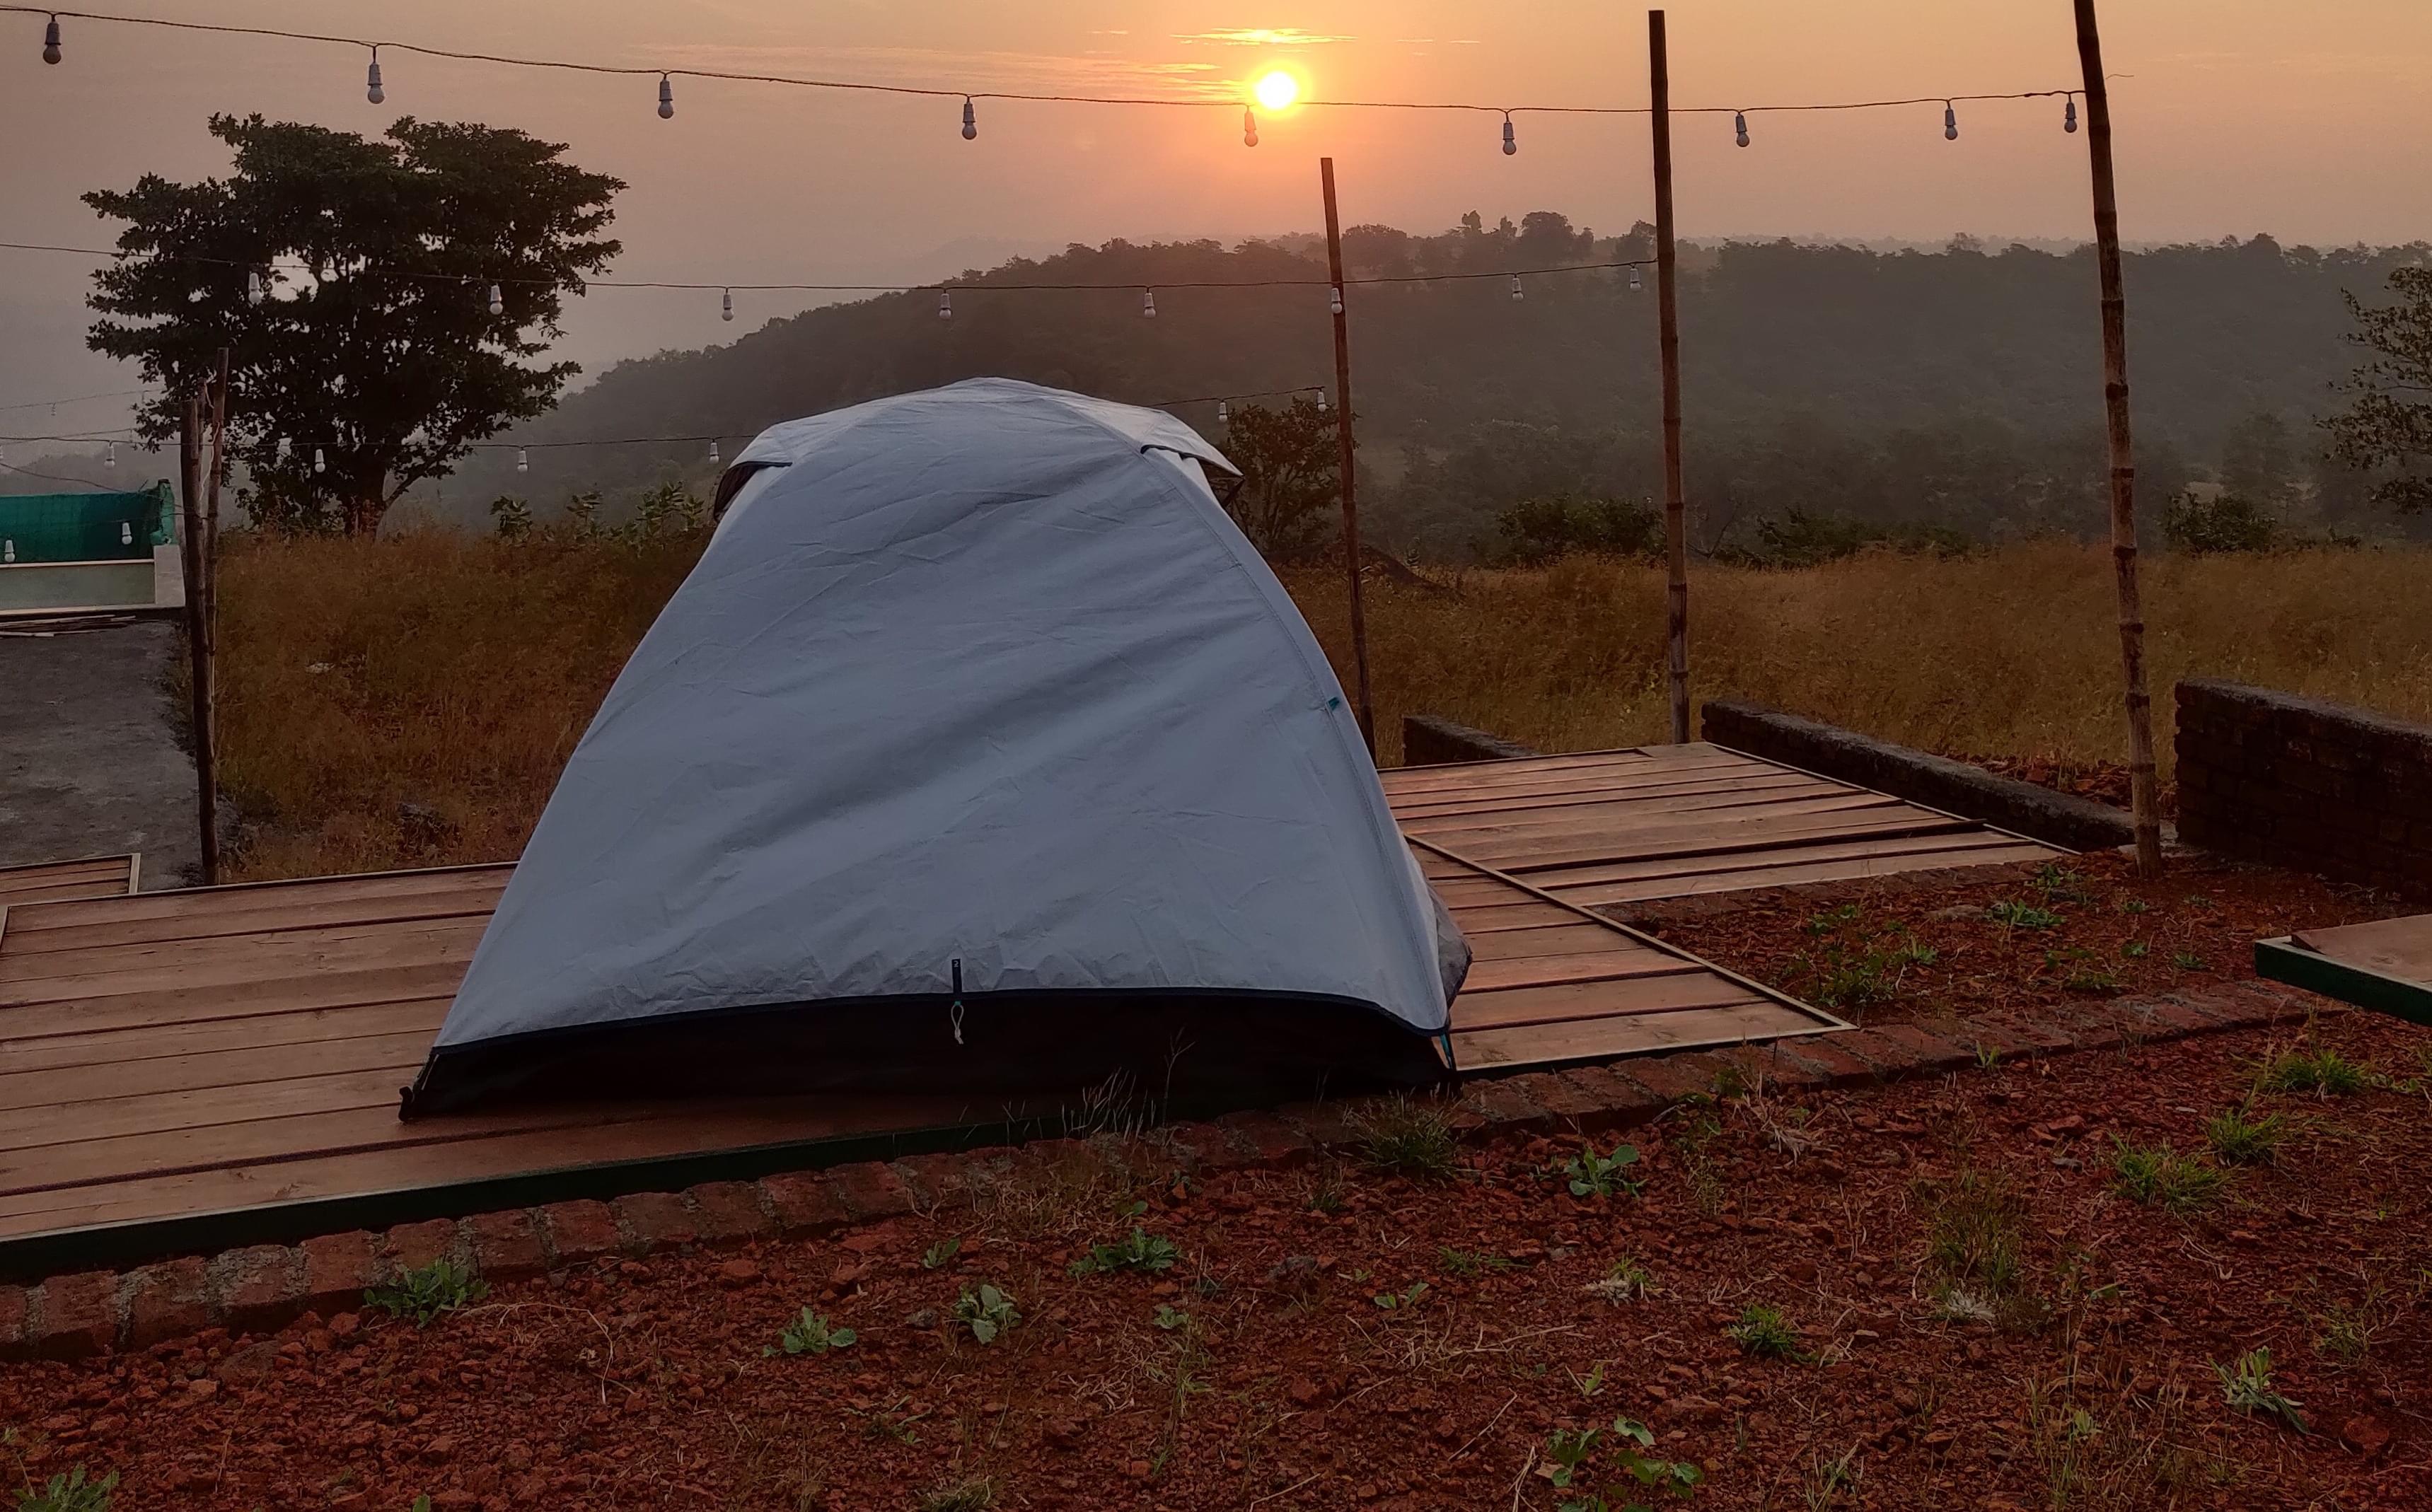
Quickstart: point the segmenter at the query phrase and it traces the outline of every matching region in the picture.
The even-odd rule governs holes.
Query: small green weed
[[[961,1250],[961,1239],[957,1236],[952,1236],[934,1243],[923,1252],[921,1263],[925,1268],[934,1270],[942,1267],[956,1257]]]
[[[424,1266],[404,1271],[395,1281],[369,1288],[365,1294],[365,1305],[426,1327],[443,1316],[486,1297],[487,1285],[451,1258],[443,1257]]]
[[[2194,952],[2181,951],[2173,953],[2172,964],[2175,968],[2182,971],[2199,971],[2208,969],[2204,959]]]
[[[1782,1310],[1769,1304],[1752,1303],[1745,1308],[1737,1320],[1727,1326],[1726,1332],[1747,1354],[1759,1358],[1802,1359],[1798,1335]]]
[[[1654,1434],[1647,1425],[1626,1417],[1616,1417],[1610,1429],[1553,1430],[1546,1452],[1551,1485],[1571,1495],[1561,1504],[1561,1512],[1629,1512],[1646,1507],[1645,1495],[1657,1495],[1682,1501],[1690,1498],[1705,1476],[1693,1462],[1664,1460],[1645,1453],[1654,1443]]]
[[[1191,1315],[1185,1310],[1177,1309],[1167,1303],[1159,1302],[1151,1318],[1152,1325],[1162,1331],[1171,1332],[1187,1329],[1191,1321]]]
[[[1620,1173],[1639,1163],[1639,1151],[1632,1144],[1617,1144],[1610,1156],[1600,1155],[1591,1147],[1562,1165],[1562,1173],[1567,1177],[1568,1190],[1576,1197],[1610,1197],[1619,1192],[1635,1198],[1641,1194],[1645,1182],[1630,1180]]]
[[[2078,903],[2090,903],[2096,899],[2082,875],[2071,869],[2055,864],[2047,864],[2040,867],[2029,883],[2049,901]]]
[[[1439,1260],[1446,1272],[1460,1279],[1473,1279],[1482,1274],[1512,1269],[1515,1263],[1504,1256],[1464,1251],[1450,1247],[1439,1247]]]
[[[2272,1381],[2272,1355],[2268,1348],[2257,1348],[2242,1354],[2231,1365],[2216,1364],[2215,1369],[2222,1384],[2226,1404],[2235,1411],[2274,1417],[2300,1435],[2310,1432],[2296,1403],[2274,1389]]]
[[[2148,958],[2151,952],[2150,943],[2140,941],[2129,941],[2121,947],[2121,953],[2124,958],[2135,960],[2140,960]]]
[[[2140,1146],[2121,1142],[2115,1148],[2113,1188],[2145,1205],[2159,1207],[2176,1216],[2186,1216],[2213,1205],[2223,1194],[2230,1179],[2227,1172],[2174,1151],[2169,1145]]]
[[[2121,900],[2118,906],[2120,913],[2131,915],[2142,915],[2149,912],[2149,905],[2144,900],[2131,898]]]
[[[782,1332],[779,1346],[764,1347],[763,1355],[774,1355],[781,1350],[786,1355],[823,1354],[832,1349],[849,1348],[856,1341],[857,1335],[853,1329],[832,1326],[826,1317],[806,1305],[797,1318]]]
[[[2315,1319],[2320,1329],[2315,1341],[2319,1352],[2350,1365],[2364,1363],[2383,1338],[2400,1323],[2401,1310],[2392,1306],[2380,1283],[2371,1283],[2362,1298],[2355,1303],[2335,1302]]]
[[[2012,930],[2045,930],[2058,927],[2064,920],[2059,914],[2035,905],[2009,899],[1995,900],[1989,907],[1988,915],[1993,921]]]
[[[1939,953],[1917,939],[1906,926],[1895,923],[1879,928],[1864,925],[1858,905],[1845,904],[1811,918],[1805,926],[1806,932],[1823,942],[1816,952],[1802,955],[1798,963],[1800,980],[1813,981],[1805,995],[1822,1006],[1859,1012],[1895,997],[1909,966],[1934,965]]]
[[[1613,1262],[1604,1277],[1584,1286],[1583,1292],[1617,1305],[1645,1299],[1654,1289],[1652,1272],[1647,1266],[1633,1257],[1624,1256]]]
[[[1121,1270],[1160,1273],[1173,1268],[1178,1258],[1178,1249],[1169,1238],[1148,1235],[1145,1231],[1136,1226],[1121,1243],[1097,1245],[1071,1264],[1069,1273],[1075,1278],[1095,1274],[1106,1274]]]
[[[1964,1167],[1947,1182],[1918,1184],[1914,1194],[1927,1219],[1929,1261],[1950,1284],[1996,1300],[2016,1291],[2022,1278],[2026,1206],[2003,1177]]]
[[[1360,1154],[1371,1167],[1403,1176],[1440,1181],[1451,1179],[1459,1170],[1459,1139],[1446,1116],[1438,1109],[1403,1095],[1375,1102],[1350,1119]]]
[[[1429,1288],[1425,1281],[1417,1281],[1401,1293],[1387,1291],[1374,1295],[1371,1299],[1375,1305],[1388,1311],[1405,1311],[1412,1307]]]
[[[118,1477],[114,1471],[97,1480],[89,1480],[86,1469],[80,1462],[65,1472],[54,1474],[47,1483],[38,1487],[29,1486],[20,1496],[17,1512],[109,1512]]]
[[[2288,1133],[2288,1119],[2276,1112],[2258,1118],[2249,1117],[2246,1105],[2223,1110],[2206,1122],[2204,1134],[2218,1160],[2225,1165],[2256,1166],[2273,1164]]]
[[[1582,1378],[1575,1371],[1571,1372],[1575,1386],[1583,1399],[1592,1399],[1604,1389],[1606,1361],[1598,1360],[1593,1366],[1589,1373]]]
[[[1837,1504],[1845,1492],[1855,1494],[1860,1478],[1856,1448],[1851,1448],[1835,1458],[1828,1459],[1819,1458],[1811,1466],[1805,1489],[1805,1500],[1810,1512],[1822,1512]]]
[[[961,1293],[954,1308],[954,1317],[968,1327],[976,1342],[986,1346],[1020,1323],[1022,1318],[1012,1295],[992,1285],[983,1284],[976,1292],[967,1289]]]
[[[970,1478],[944,1484],[921,1493],[918,1504],[920,1512],[985,1512],[996,1504],[996,1488],[993,1482],[986,1478]]]
[[[2283,1052],[2263,1066],[2258,1082],[2264,1091],[2282,1093],[2307,1093],[2322,1097],[2346,1097],[2364,1090],[2370,1082],[2366,1068],[2345,1058],[2337,1050],[2325,1047]]]
[[[1973,1045],[1973,1054],[1976,1066],[1983,1070],[1991,1070],[1998,1067],[2001,1058],[2001,1051],[1999,1047],[1988,1042],[1979,1041]]]

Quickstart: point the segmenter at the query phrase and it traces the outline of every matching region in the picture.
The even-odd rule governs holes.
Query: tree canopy
[[[2346,303],[2358,327],[2353,340],[2372,354],[2347,385],[2356,395],[2351,409],[2328,422],[2339,454],[2351,465],[2377,473],[2374,496],[2407,513],[2432,512],[2432,268],[2420,265],[2393,268],[2387,280],[2397,303],[2369,308],[2351,293]]]
[[[231,352],[228,453],[248,474],[243,503],[257,521],[296,529],[373,532],[387,507],[416,482],[448,475],[471,443],[546,412],[578,365],[532,362],[560,333],[561,296],[604,267],[621,244],[600,237],[621,182],[563,161],[565,148],[507,128],[399,119],[380,141],[315,126],[215,114],[208,129],[234,151],[231,175],[187,185],[146,174],[128,191],[95,191],[83,197],[100,214],[125,221],[118,260],[96,275],[92,347],[137,362],[162,395],[138,416],[143,436],[155,443],[175,434],[183,399],[211,372],[221,347]]]

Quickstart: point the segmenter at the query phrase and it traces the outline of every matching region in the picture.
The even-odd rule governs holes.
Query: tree
[[[2232,427],[2226,436],[2220,478],[2223,492],[2251,501],[2268,512],[2285,511],[2296,500],[2299,491],[2299,460],[2291,428],[2275,413],[2256,413]]]
[[[2279,539],[2279,521],[2270,509],[2242,495],[2224,491],[2209,501],[2201,499],[2190,491],[2179,494],[2167,504],[2164,519],[2165,539],[2175,548],[2194,555],[2269,550]]]
[[[1524,499],[1499,512],[1495,520],[1500,541],[1487,550],[1487,558],[1500,564],[1537,565],[1572,553],[1605,556],[1650,556],[1662,543],[1663,518],[1647,504],[1604,496],[1581,496],[1565,492]]]
[[[2399,303],[2368,309],[2350,292],[2341,294],[2358,328],[2349,339],[2374,355],[2356,370],[2346,388],[2357,396],[2348,412],[2323,422],[2332,437],[2332,456],[2349,466],[2377,474],[2373,496],[2401,512],[2432,512],[2432,267],[2418,265],[2391,269],[2387,279]]]
[[[577,292],[622,248],[600,237],[621,182],[561,161],[562,147],[512,129],[399,119],[380,142],[312,126],[213,115],[209,130],[234,150],[233,175],[186,185],[147,174],[129,191],[96,191],[83,196],[99,213],[126,221],[119,260],[96,275],[92,347],[139,363],[162,395],[138,416],[143,436],[157,443],[176,434],[179,409],[227,346],[233,356],[228,423],[229,457],[246,465],[250,486],[239,498],[258,521],[286,529],[373,534],[387,508],[416,481],[448,475],[470,443],[547,411],[578,364],[525,365],[559,335],[560,294]]]
[[[1309,398],[1300,396],[1281,411],[1248,404],[1232,412],[1223,451],[1243,473],[1227,510],[1261,554],[1274,561],[1306,560],[1319,554],[1328,539],[1329,509],[1341,493],[1339,439],[1334,417]]]

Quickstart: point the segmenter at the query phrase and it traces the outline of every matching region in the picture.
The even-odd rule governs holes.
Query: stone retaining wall
[[[1531,757],[1542,753],[1477,730],[1432,715],[1415,714],[1403,717],[1403,761],[1406,765],[1427,765]]]

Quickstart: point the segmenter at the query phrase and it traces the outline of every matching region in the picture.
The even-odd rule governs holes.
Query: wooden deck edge
[[[2432,1026],[2432,985],[2344,962],[2297,944],[2290,936],[2258,940],[2255,947],[2255,966],[2259,976],[2421,1025]]]

